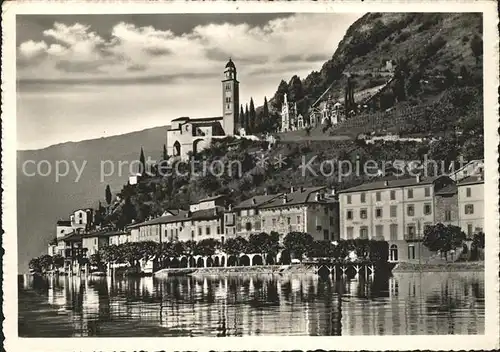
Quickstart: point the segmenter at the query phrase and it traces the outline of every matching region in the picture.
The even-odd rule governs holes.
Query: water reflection
[[[398,274],[392,277],[383,276],[366,279],[362,277],[335,281],[314,276],[281,277],[267,276],[194,278],[190,277],[120,279],[67,277],[44,279],[27,278],[19,284],[19,331],[21,336],[231,336],[258,335],[324,335],[465,334],[484,334],[484,277],[475,273],[424,273],[420,274]]]

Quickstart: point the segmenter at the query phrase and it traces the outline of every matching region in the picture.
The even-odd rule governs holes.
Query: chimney
[[[416,182],[419,183],[420,183],[421,179],[421,176],[420,175],[416,175]]]
[[[283,204],[286,204],[287,202],[287,197],[286,193],[283,197]]]
[[[189,209],[186,214],[186,218],[188,218],[192,216],[192,213]]]
[[[387,180],[384,181],[384,186],[388,186],[389,184]]]
[[[318,201],[320,200],[320,195],[317,191],[315,194],[315,200]]]
[[[256,201],[255,198],[252,198],[252,204],[255,205],[256,205]]]
[[[302,185],[300,188],[300,192],[304,192],[305,190],[305,189]]]
[[[331,190],[331,196],[335,196],[336,195],[336,191],[333,187]]]
[[[290,191],[290,193],[293,193],[294,192],[294,188],[295,187],[291,186]]]
[[[213,212],[214,216],[217,216],[218,214],[218,209],[217,208],[213,208]]]
[[[228,206],[228,210],[231,211],[232,209],[232,204],[229,204]]]
[[[268,194],[267,188],[266,187],[264,194],[265,195],[267,196]]]
[[[478,179],[479,181],[483,181],[483,174],[479,174],[478,177]]]

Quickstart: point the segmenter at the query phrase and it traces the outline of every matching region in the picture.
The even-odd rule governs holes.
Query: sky
[[[220,116],[222,108],[221,81],[225,64],[231,57],[236,66],[240,83],[240,103],[247,103],[252,96],[256,106],[262,105],[265,96],[272,97],[282,79],[288,81],[294,74],[304,79],[312,70],[320,70],[323,63],[331,58],[348,27],[363,14],[348,14],[255,13],[251,14],[184,14],[100,15],[17,15],[17,146],[19,150],[43,148],[58,143],[110,136],[169,124],[172,119],[182,116],[198,117]]]

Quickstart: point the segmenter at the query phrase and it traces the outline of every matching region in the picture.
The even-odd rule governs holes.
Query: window
[[[297,216],[297,224],[300,224],[301,222],[301,217],[299,216]]]
[[[291,218],[289,217],[287,217],[287,224],[290,225],[291,223]]]
[[[471,189],[472,188],[468,187],[466,189],[466,197],[471,197]]]
[[[415,249],[414,245],[409,245],[408,248],[408,259],[415,259]]]
[[[202,228],[200,228],[202,227],[198,228],[198,236],[202,236]]]
[[[390,208],[390,217],[396,217],[397,215],[397,205],[391,205]]]
[[[411,224],[410,226],[409,224],[407,230],[408,236],[409,239],[413,239],[415,236],[415,225]]]
[[[425,203],[424,206],[424,215],[430,215],[432,212],[432,208],[430,203]]]
[[[261,223],[259,219],[257,219],[256,221],[255,219],[255,223],[254,226],[255,230],[260,231],[261,229]]]
[[[236,227],[236,231],[241,232],[242,230],[242,224],[239,222],[237,222]]]
[[[365,209],[361,209],[360,212],[360,218],[362,219],[366,219],[367,217],[367,210]]]
[[[425,197],[429,197],[430,195],[430,187],[425,187]]]
[[[474,208],[473,204],[466,204],[465,207],[465,214],[473,214],[474,212]]]
[[[346,215],[347,220],[352,220],[353,218],[353,214],[352,210],[347,210]]]
[[[352,202],[351,195],[347,195],[347,204],[351,204]]]
[[[407,192],[407,196],[409,199],[413,198],[413,189],[408,189]]]
[[[255,215],[259,215],[259,209],[254,209],[254,213]]]
[[[326,207],[324,207],[324,214],[327,215],[328,215],[328,208]]]
[[[414,216],[414,205],[408,205],[407,210],[407,215],[410,216]]]
[[[210,235],[210,227],[207,226],[206,229],[206,235]]]
[[[217,226],[217,234],[221,234],[220,227],[221,226]]]
[[[82,224],[82,220],[80,218],[79,223],[80,224]]]
[[[375,214],[376,218],[381,218],[382,216],[382,208],[376,208],[375,210]]]
[[[265,219],[262,219],[262,226],[264,229],[265,225]]]
[[[329,234],[328,230],[323,230],[323,232],[324,240],[327,241],[329,240]]]
[[[376,235],[377,239],[382,239],[384,238],[383,233],[383,225],[376,225],[375,228]]]
[[[445,213],[445,221],[451,221],[451,212],[450,210],[446,210]]]
[[[348,227],[346,228],[347,232],[347,239],[352,239],[353,237],[354,228],[352,227]]]
[[[272,226],[275,227],[276,225],[276,220],[274,217],[272,220]]]
[[[366,195],[365,193],[361,193],[360,196],[360,201],[361,203],[365,203],[366,199]]]
[[[376,201],[379,202],[381,201],[381,192],[376,192]]]
[[[252,230],[252,226],[251,222],[246,222],[245,226],[245,230],[247,231],[251,231]]]
[[[360,238],[363,239],[368,239],[368,228],[366,227],[361,227],[360,230]]]
[[[468,236],[472,236],[473,232],[473,225],[471,224],[467,224],[467,234]]]
[[[333,226],[334,224],[334,217],[330,217],[330,226]]]
[[[396,198],[396,192],[395,190],[391,190],[390,193],[390,198],[391,200],[395,200]]]
[[[397,240],[398,238],[398,225],[396,224],[391,224],[390,227],[390,239],[393,240]]]

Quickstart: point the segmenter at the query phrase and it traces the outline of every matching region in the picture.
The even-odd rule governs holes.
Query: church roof
[[[236,69],[236,68],[232,60],[230,58],[225,67],[226,68],[231,68]]]

